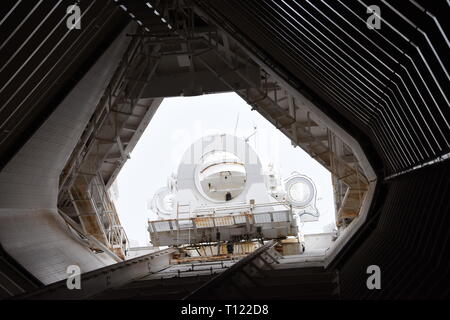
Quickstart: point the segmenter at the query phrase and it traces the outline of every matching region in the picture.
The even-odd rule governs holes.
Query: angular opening
[[[235,93],[224,93],[190,97],[168,98],[164,99],[112,186],[116,191],[114,199],[122,224],[129,238],[131,247],[187,245],[194,241],[195,230],[191,228],[189,241],[159,242],[149,238],[147,221],[163,221],[184,218],[206,216],[209,208],[219,216],[223,216],[220,210],[233,214],[246,211],[239,206],[252,204],[261,205],[261,212],[281,212],[285,209],[291,210],[298,231],[291,233],[288,238],[297,237],[306,250],[297,252],[301,257],[312,256],[322,257],[337,236],[335,203],[331,173],[301,148],[293,144],[290,139],[251,107]],[[242,141],[243,150],[239,151],[240,145],[227,146],[222,137],[226,134]],[[257,167],[247,167],[253,160],[246,147],[255,152]],[[193,148],[199,141],[203,141],[203,147],[198,149]],[[185,197],[187,191],[196,195],[190,199]],[[239,231],[233,231],[235,236],[239,236]],[[215,146],[204,147],[209,143]],[[185,183],[188,187],[179,187]],[[249,193],[248,189],[256,189]],[[191,184],[186,184],[188,178]],[[264,228],[269,226],[261,224]]]
[[[89,247],[96,252],[106,252],[115,259],[125,259],[136,246],[148,246],[148,231],[155,247],[191,245],[201,243],[217,243],[294,238],[295,246],[292,256],[300,256],[299,260],[327,265],[364,222],[376,181],[376,176],[355,139],[317,108],[313,102],[272,71],[272,67],[242,48],[240,44],[221,31],[211,39],[217,46],[213,48],[202,38],[192,40],[191,47],[198,53],[183,61],[185,46],[177,41],[162,45],[147,38],[132,38],[127,51],[127,60],[122,61],[110,83],[111,91],[105,92],[61,176],[58,205],[61,214],[79,224],[76,229],[81,238],[88,236]],[[206,140],[233,142],[236,148],[210,147]],[[127,206],[104,195],[112,185],[112,196],[126,199]],[[213,154],[225,156],[225,161],[207,166]],[[146,52],[159,53],[149,60],[139,59]],[[153,215],[148,219],[144,204],[153,209]],[[133,159],[139,159],[137,169],[132,169]],[[119,189],[113,184],[120,172],[122,178],[118,179]],[[133,73],[146,80],[126,77]],[[326,176],[326,184],[315,174]],[[154,185],[146,185],[150,180]]]

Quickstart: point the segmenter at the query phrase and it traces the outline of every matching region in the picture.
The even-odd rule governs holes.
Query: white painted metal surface
[[[303,175],[295,173],[282,184],[273,171],[263,172],[258,156],[247,142],[232,135],[220,134],[204,137],[193,143],[183,156],[176,175],[171,176],[167,187],[160,189],[155,195],[152,201],[152,209],[161,219],[156,221],[149,221],[149,231],[153,245],[176,245],[192,243],[224,241],[234,241],[259,238],[272,239],[298,235],[297,219],[293,215],[309,217],[302,222],[317,220],[318,212],[315,206],[316,190],[312,180]]]
[[[104,253],[95,254],[70,232],[62,217],[58,214],[57,203],[59,179],[61,171],[73,150],[97,104],[106,89],[114,70],[122,56],[130,39],[125,34],[131,31],[127,28],[105,52],[90,70],[65,98],[55,111],[0,173],[0,241],[5,250],[30,272],[45,284],[67,278],[66,268],[70,265],[78,265],[84,273],[114,263],[114,259]]]

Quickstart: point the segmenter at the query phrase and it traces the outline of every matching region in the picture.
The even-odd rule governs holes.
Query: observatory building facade
[[[298,221],[316,221],[319,215],[315,205],[316,189],[312,180],[305,176],[295,173],[282,184],[273,171],[264,172],[259,157],[245,140],[228,134],[205,136],[193,143],[184,154],[178,167],[177,173],[169,177],[167,186],[160,189],[154,196],[151,203],[152,211],[158,215],[159,220],[149,221],[149,230],[151,241],[155,246],[163,246],[207,243],[224,241],[229,242],[294,238],[299,238]]]

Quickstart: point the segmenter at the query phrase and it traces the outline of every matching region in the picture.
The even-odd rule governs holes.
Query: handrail
[[[234,209],[257,208],[273,206],[282,205],[289,207],[289,203],[285,201],[283,202],[274,202],[270,203],[254,204],[248,204],[232,206],[222,207],[206,207],[199,209],[193,211],[193,213],[207,211],[211,210],[211,209],[215,211],[224,211]]]
[[[275,212],[283,212],[286,210],[279,210],[277,211],[268,212],[252,213],[236,214],[232,214],[225,216],[218,216],[213,214],[201,216],[188,217],[184,218],[178,218],[159,220],[148,220],[148,223],[171,222],[173,221],[192,220],[197,218],[201,219],[204,218],[221,219],[219,218],[230,217],[238,217],[242,216],[251,215],[267,214],[271,214]]]

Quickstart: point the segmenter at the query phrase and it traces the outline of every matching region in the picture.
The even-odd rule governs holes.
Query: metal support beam
[[[173,253],[178,250],[170,248],[125,261],[93,271],[81,275],[81,290],[69,290],[67,286],[67,280],[62,280],[27,294],[16,296],[16,299],[48,300],[55,299],[61,300],[74,299],[88,299],[110,288],[121,286],[135,280],[143,277],[151,273],[157,272],[169,266],[170,260]]]

